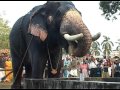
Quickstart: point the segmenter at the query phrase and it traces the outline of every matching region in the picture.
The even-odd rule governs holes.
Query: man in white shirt
[[[90,70],[89,73],[90,78],[91,77],[95,77],[95,74],[97,71],[96,72],[97,68],[98,61],[92,56],[91,55],[91,60],[89,64],[88,65]]]

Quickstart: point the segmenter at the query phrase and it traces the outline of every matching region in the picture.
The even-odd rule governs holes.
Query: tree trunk
[[[107,50],[106,53],[106,60],[108,56]]]

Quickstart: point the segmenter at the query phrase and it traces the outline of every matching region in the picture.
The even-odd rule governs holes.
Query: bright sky
[[[119,38],[120,40],[120,24],[119,26],[120,22],[120,19],[112,22],[113,21],[108,21],[104,18],[105,17],[101,15],[102,13],[102,12],[99,8],[99,1],[73,1],[73,2],[78,10],[82,13],[82,17],[84,22],[90,31],[92,35],[96,34],[97,32],[101,32],[102,35],[98,41],[101,43],[103,40],[103,35],[105,35],[109,37],[110,37],[111,41],[115,44],[115,43]],[[8,26],[12,27],[16,20],[20,17],[24,15],[29,11],[35,6],[44,4],[47,1],[0,1],[0,15],[4,17],[4,19],[8,20],[9,22]],[[116,47],[116,44],[115,47],[113,49],[117,48]]]

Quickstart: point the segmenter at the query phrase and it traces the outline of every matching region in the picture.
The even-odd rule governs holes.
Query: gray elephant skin
[[[25,78],[29,78],[42,79],[43,77],[44,70],[46,66],[47,61],[48,63],[48,78],[59,78],[60,76],[61,63],[62,55],[62,49],[63,47],[66,51],[66,52],[77,57],[81,57],[85,55],[88,52],[92,42],[96,40],[100,37],[100,33],[98,33],[94,36],[92,36],[86,25],[84,23],[82,19],[80,11],[76,9],[75,5],[72,2],[68,1],[63,1],[65,2],[59,1],[47,1],[46,3],[42,5],[36,6],[30,11],[28,13],[21,17],[17,20],[12,28],[10,35],[10,48],[12,60],[13,71],[14,81],[11,87],[12,88],[21,88],[21,83],[23,67],[25,67]],[[55,68],[57,72],[54,74],[50,71]]]

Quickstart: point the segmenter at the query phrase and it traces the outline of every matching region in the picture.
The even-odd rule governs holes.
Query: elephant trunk
[[[71,40],[73,42],[69,42],[71,41],[69,40],[67,39],[69,43],[69,48],[68,46],[70,53],[71,54],[72,54],[79,57],[82,56],[84,56],[88,51],[90,47],[92,42],[92,38],[91,34],[86,26],[83,22],[79,12],[77,10],[73,9],[72,9],[68,11],[67,11],[63,17],[61,23],[60,31],[63,36],[65,37],[66,34],[70,35],[74,35],[75,37],[76,33],[78,35],[79,33],[80,37],[78,38],[74,38],[74,42],[73,40]],[[77,44],[76,42],[77,40]],[[70,48],[71,47],[73,48]]]
[[[100,31],[99,33],[98,33],[92,37],[92,41],[94,41],[98,39],[101,35]]]

